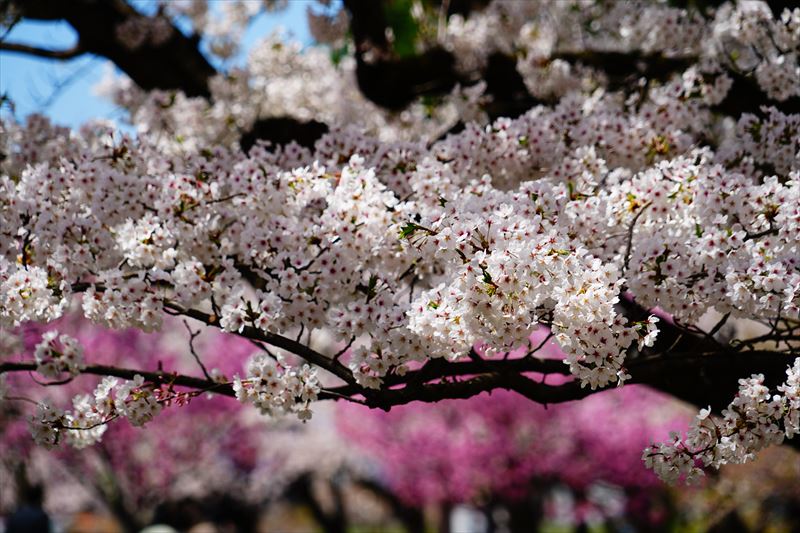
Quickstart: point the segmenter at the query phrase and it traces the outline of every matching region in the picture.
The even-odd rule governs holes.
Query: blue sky
[[[16,105],[16,118],[21,119],[31,113],[38,112],[49,116],[59,124],[76,127],[92,118],[106,118],[118,121],[125,114],[109,102],[94,95],[92,88],[104,75],[110,64],[106,59],[88,55],[68,61],[59,61],[0,51],[0,94],[7,94]],[[308,45],[311,41],[306,19],[306,7],[317,4],[312,0],[289,0],[287,9],[281,11],[263,14],[256,18],[246,32],[243,39],[243,49],[247,50],[256,42],[278,27],[283,27],[297,40]],[[68,48],[76,42],[76,34],[69,24],[61,22],[22,21],[5,37],[5,41],[29,44],[45,48],[57,49]],[[155,5],[153,1],[141,0],[134,3],[143,11]],[[246,52],[232,60],[236,63],[243,62]],[[209,0],[213,10],[213,4],[222,0]]]

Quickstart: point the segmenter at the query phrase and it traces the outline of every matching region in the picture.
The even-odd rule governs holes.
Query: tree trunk
[[[439,512],[440,510],[438,533],[451,533],[451,516],[453,507],[452,503],[448,502],[444,502],[440,505]]]
[[[534,495],[522,501],[509,504],[508,509],[510,513],[509,528],[512,533],[526,533],[538,531],[543,517],[542,504],[541,499],[535,495]]]

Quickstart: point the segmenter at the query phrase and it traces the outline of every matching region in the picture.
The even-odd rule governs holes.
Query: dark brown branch
[[[158,384],[172,384],[179,386],[208,391],[227,396],[235,396],[231,383],[221,383],[210,380],[161,371],[154,372],[134,369],[128,369],[105,365],[88,365],[80,373],[85,374],[117,377],[122,379],[133,380],[137,374],[142,376],[147,381]],[[23,371],[35,371],[37,366],[34,362],[5,362],[0,364],[0,373]]]
[[[590,50],[576,53],[556,53],[550,59],[561,59],[573,63],[577,63],[603,71],[608,77],[609,88],[613,90],[623,89],[629,86],[636,78],[643,77],[649,80],[666,81],[673,75],[684,71],[699,59],[695,57],[664,57],[659,53],[653,54],[594,51]],[[728,70],[727,74],[733,78],[733,84],[724,100],[711,108],[716,112],[736,117],[744,113],[750,113],[761,115],[761,106],[773,106],[785,113],[800,113],[800,98],[794,97],[782,102],[772,100],[761,90],[753,77]]]
[[[187,330],[190,336],[189,340],[189,344],[190,352],[201,369],[206,379],[210,381],[213,380],[209,373],[198,354],[194,345],[194,340],[200,335],[201,331],[193,331],[190,326],[188,322],[184,319],[183,323]]]
[[[659,53],[653,54],[644,54],[637,52],[587,51],[573,53],[565,52],[554,54],[550,60],[560,59],[572,63],[578,63],[604,72],[608,78],[609,88],[615,90],[628,86],[633,79],[640,77],[662,81],[666,80],[675,73],[685,70],[697,60],[693,57],[665,57]]]
[[[353,384],[355,381],[349,369],[340,363],[314,350],[302,343],[280,335],[260,330],[246,325],[238,335],[246,338],[263,342],[294,354],[308,362],[326,370],[348,383]],[[211,326],[220,327],[218,317],[193,309],[186,309],[174,303],[165,302],[164,307],[177,313],[197,320]]]
[[[240,139],[240,146],[247,154],[257,141],[269,142],[274,146],[284,145],[294,142],[306,148],[313,148],[316,141],[329,131],[329,127],[325,124],[316,120],[302,121],[289,117],[274,117],[257,120],[250,129]]]
[[[800,97],[793,97],[781,102],[771,99],[762,91],[753,77],[728,71],[728,75],[733,78],[733,84],[722,102],[712,108],[718,112],[737,117],[744,113],[751,113],[759,116],[763,115],[761,108],[773,106],[786,114],[795,114],[800,113]]]
[[[708,333],[707,335],[713,338],[724,326],[732,313],[728,312],[716,323]]]
[[[738,391],[738,379],[754,374],[764,374],[766,384],[773,388],[784,381],[787,367],[791,365],[796,356],[790,352],[758,350],[743,350],[741,345],[722,345],[707,333],[693,333],[676,325],[663,318],[658,324],[659,334],[653,347],[645,349],[642,353],[629,353],[626,368],[632,377],[631,382],[647,385],[700,407],[710,406],[717,411],[727,406]],[[628,298],[622,297],[619,306],[629,321],[644,321],[651,313]]]
[[[346,385],[321,390],[319,399],[347,400],[387,410],[394,406],[418,401],[430,403],[448,399],[464,399],[497,389],[513,391],[541,404],[560,403],[582,399],[605,389],[592,390],[573,379],[557,386],[531,379],[524,374],[529,372],[566,374],[566,366],[558,360],[543,360],[528,356],[514,359],[482,359],[473,351],[470,360],[452,362],[441,359],[431,360],[421,368],[403,375],[391,374],[385,378],[383,388],[378,390],[365,389],[357,384],[351,372],[344,365],[294,340],[246,326],[239,334],[248,339],[282,348],[330,372],[344,381]],[[772,389],[785,380],[786,369],[797,356],[791,351],[746,350],[736,346],[724,346],[704,332],[695,332],[662,319],[658,339],[653,347],[640,352],[633,350],[629,355],[625,370],[631,375],[630,383],[649,386],[701,407],[709,406],[717,412],[726,407],[738,393],[738,379],[757,373],[765,375],[765,384]],[[133,379],[137,373],[152,383],[182,386],[229,396],[235,396],[231,383],[218,383],[211,380],[162,372],[149,372],[90,364],[82,373]],[[165,302],[165,308],[172,312],[196,319],[208,325],[220,327],[217,316],[193,309],[185,309],[171,302]],[[646,320],[650,312],[637,304],[631,297],[621,298],[620,309],[631,322]],[[0,364],[0,373],[15,371],[34,371],[37,365],[31,362]],[[800,440],[794,439],[788,444],[799,447]],[[77,291],[86,286],[77,284],[72,287]]]
[[[490,102],[484,107],[491,121],[501,117],[516,118],[534,106],[546,103],[533,97],[529,92],[523,78],[516,68],[517,58],[498,52],[489,55],[486,68],[481,77],[486,81],[486,94],[490,96]]]
[[[403,109],[417,97],[428,95],[439,95],[447,93],[460,81],[455,71],[455,59],[451,53],[441,48],[433,48],[423,53],[412,57],[380,60],[368,63],[361,54],[357,52],[357,66],[356,75],[359,87],[364,96],[384,108],[395,110]]]
[[[640,209],[633,218],[629,227],[627,237],[626,247],[624,256],[622,272],[625,273],[629,267],[630,255],[632,248],[632,243],[635,226],[638,220],[647,209],[652,202],[646,202]]]
[[[774,390],[776,386],[786,380],[786,371],[796,357],[790,353],[769,351],[744,351],[735,353],[721,352],[712,354],[692,353],[681,353],[666,357],[630,362],[629,372],[633,377],[630,382],[644,384],[700,407],[710,406],[718,413],[734,399],[738,391],[738,380],[756,374],[764,374],[765,384]]]
[[[754,234],[747,233],[743,240],[743,241],[754,240],[758,239],[765,236],[777,235],[779,232],[777,228],[773,228],[770,222],[770,228]]]
[[[770,8],[775,18],[780,18],[782,12],[786,9],[792,9],[797,6],[795,0],[767,0],[767,4]]]
[[[561,360],[549,359],[541,359],[533,357],[525,357],[523,358],[494,360],[488,359],[451,362],[441,359],[435,359],[430,361],[419,370],[408,372],[404,376],[390,375],[384,379],[385,384],[390,387],[402,383],[424,383],[436,379],[476,375],[487,372],[503,374],[531,372],[545,374],[554,374],[569,375],[569,369]]]
[[[390,54],[390,45],[386,37],[386,31],[387,23],[383,6],[383,0],[344,0],[344,5],[350,16],[350,30],[356,43],[356,46],[360,48],[360,52],[369,51],[375,51],[385,56]]]
[[[200,52],[197,40],[186,36],[170,22],[164,19],[169,26],[169,36],[161,42],[155,42],[148,37],[138,47],[130,48],[121,43],[117,35],[118,27],[127,22],[138,21],[145,27],[155,22],[157,17],[143,16],[122,0],[72,0],[68,2],[60,0],[12,0],[12,5],[24,18],[38,20],[65,20],[78,32],[78,42],[81,50],[108,58],[143,89],[181,90],[189,96],[209,96],[208,80],[217,72]]]
[[[379,0],[345,0],[344,5],[350,15],[350,28],[355,43],[357,66],[356,74],[359,87],[364,96],[384,108],[395,110],[402,109],[418,97],[443,95],[452,90],[456,84],[471,85],[483,78],[487,83],[487,93],[492,96],[492,101],[486,110],[492,119],[502,116],[516,117],[539,102],[530,95],[521,76],[516,69],[516,59],[499,53],[491,54],[483,72],[474,72],[464,77],[455,71],[455,55],[441,47],[433,47],[410,57],[398,57],[386,37],[388,23],[384,9],[386,2]],[[456,7],[467,11],[481,6],[482,1],[470,2],[460,2]]]
[[[127,380],[133,380],[136,375],[140,375],[149,383],[179,386],[230,397],[236,397],[231,383],[221,382],[174,373],[161,371],[156,372],[123,368],[105,365],[87,365],[81,372],[81,374],[116,377]],[[33,362],[2,362],[0,366],[0,375],[11,372],[32,372],[36,370],[37,364]],[[330,393],[324,388],[318,395],[320,400],[328,400],[349,399],[336,392]]]
[[[790,353],[767,351],[702,353],[691,352],[673,354],[669,357],[648,358],[631,361],[626,367],[632,377],[630,383],[650,386],[681,399],[702,407],[709,405],[718,412],[732,401],[738,389],[738,379],[757,373],[764,374],[768,385],[774,387],[785,379],[785,370],[796,357]],[[435,402],[447,399],[463,399],[497,389],[512,390],[538,403],[545,404],[560,403],[582,399],[606,389],[593,390],[588,387],[581,387],[578,381],[569,381],[560,385],[551,385],[533,380],[519,373],[506,370],[502,372],[485,373],[460,381],[450,377],[436,383],[408,384],[402,388],[394,388],[377,391],[364,402],[369,406],[385,409],[417,401],[426,402]],[[330,391],[347,396],[356,393],[352,387],[339,387]],[[488,364],[494,361],[481,361]]]
[[[46,49],[19,43],[0,42],[0,51],[21,53],[38,57],[52,59],[65,60],[72,59],[81,55],[86,52],[79,44],[69,49],[59,50]]]
[[[470,13],[483,10],[491,3],[490,0],[449,0],[447,7],[447,15],[459,14],[463,16],[468,16]],[[433,0],[430,2],[440,8],[443,3],[443,0]]]

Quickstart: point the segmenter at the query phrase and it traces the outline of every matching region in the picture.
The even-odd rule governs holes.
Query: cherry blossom
[[[168,403],[210,392],[235,396],[269,414],[309,418],[315,400],[346,400],[384,409],[418,400],[430,402],[507,388],[541,403],[569,401],[630,381],[669,388],[661,379],[664,367],[686,379],[698,376],[698,358],[727,359],[743,381],[730,407],[712,415],[705,411],[686,437],[645,450],[645,459],[663,478],[695,480],[706,467],[748,460],[757,450],[797,434],[797,347],[800,305],[800,123],[794,106],[800,94],[800,9],[774,14],[765,2],[734,2],[710,11],[652,4],[603,3],[574,10],[571,3],[497,1],[468,17],[445,15],[415,43],[421,54],[452,54],[452,80],[433,97],[413,92],[402,109],[379,105],[364,83],[364,69],[380,67],[385,50],[358,41],[353,57],[334,58],[324,45],[304,49],[273,34],[251,50],[244,64],[209,77],[206,96],[165,89],[144,90],[124,76],[105,80],[103,90],[127,110],[135,135],[97,121],[71,132],[35,115],[23,123],[4,116],[0,128],[0,326],[5,332],[30,322],[53,323],[75,306],[92,322],[113,329],[163,330],[167,315],[184,316],[250,341],[258,355],[225,376],[165,375],[133,368],[104,372],[68,338],[47,333],[33,361],[0,362],[0,373],[38,368],[45,377],[91,373],[119,378],[75,398],[71,411],[41,403],[30,425],[38,442],[55,446],[63,437],[82,447],[101,437],[103,424],[118,416],[146,426]],[[208,35],[213,53],[224,59],[236,52],[238,31],[264,6],[232,1],[216,21],[204,5],[180,2],[151,18],[140,14],[115,28],[116,39],[131,52],[181,37],[164,25],[165,16],[184,16]],[[326,130],[312,143],[244,142],[245,134],[272,120],[324,123]],[[524,109],[505,109],[496,85],[475,80],[497,65],[501,55],[527,92]],[[530,334],[547,327],[564,356],[561,363],[539,358]],[[789,368],[785,384],[775,383],[774,368],[761,368],[758,357],[765,354]],[[732,322],[751,320],[767,328],[762,336],[741,336]],[[525,373],[543,370],[569,377],[562,384],[537,383]],[[622,77],[608,64],[631,63]]]

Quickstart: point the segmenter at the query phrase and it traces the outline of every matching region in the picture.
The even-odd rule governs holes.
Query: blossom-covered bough
[[[467,4],[411,10],[418,29],[409,54],[378,2],[345,1],[353,42],[341,37],[341,15],[312,14],[312,30],[331,46],[302,50],[273,37],[251,51],[246,67],[206,76],[200,91],[197,70],[185,88],[171,79],[149,81],[110,52],[98,49],[132,77],[107,81],[103,89],[128,110],[138,134],[132,137],[95,122],[74,133],[33,116],[24,124],[4,119],[0,190],[0,319],[6,336],[25,321],[51,322],[75,305],[92,321],[113,328],[159,329],[164,314],[187,317],[252,341],[258,353],[238,376],[188,375],[96,366],[68,337],[44,338],[35,361],[2,361],[0,372],[35,371],[64,381],[77,372],[113,377],[71,411],[41,404],[33,418],[34,434],[47,445],[120,416],[143,425],[177,394],[221,393],[252,403],[266,413],[295,413],[304,420],[317,399],[347,400],[382,409],[415,401],[432,402],[506,388],[542,404],[572,401],[626,382],[648,384],[705,408],[687,435],[645,449],[644,460],[666,480],[695,479],[707,468],[749,459],[756,451],[800,432],[800,111],[800,12],[757,2],[726,3],[703,11],[657,4],[495,1],[483,9]],[[175,2],[155,14],[108,13],[117,30],[106,37],[135,56],[160,52],[159,62],[184,59],[182,34],[168,17],[183,17],[216,39],[228,21],[230,33],[214,53],[229,55],[253,4],[233,2],[219,21],[194,4]],[[66,18],[83,38],[103,30],[80,25],[78,11],[39,0],[12,3],[25,18]],[[566,356],[563,362],[539,358],[529,335],[538,327],[547,327]],[[559,386],[529,377],[530,372],[572,376]],[[763,328],[755,337],[741,335],[742,319]]]
[[[476,396],[464,401],[443,401],[433,405],[417,403],[392,409],[389,413],[351,404],[340,404],[336,419],[338,428],[367,461],[375,464],[384,482],[402,501],[415,508],[438,503],[445,509],[457,503],[469,503],[484,509],[490,523],[497,507],[504,506],[510,514],[508,522],[510,531],[537,531],[547,512],[544,500],[550,486],[568,486],[577,498],[584,498],[598,482],[616,485],[634,497],[628,501],[629,518],[646,520],[647,513],[636,509],[641,504],[645,509],[662,496],[667,487],[638,461],[642,450],[652,436],[658,436],[677,426],[685,425],[691,419],[690,408],[666,396],[636,385],[629,385],[579,401],[543,407],[513,393],[502,391]],[[545,345],[536,356],[561,360],[563,356],[555,345]],[[531,341],[539,344],[549,334],[545,328],[532,334]],[[666,517],[662,516],[641,527],[655,530]],[[547,376],[550,383],[568,380],[563,376]],[[619,409],[625,409],[625,416],[619,416]]]

